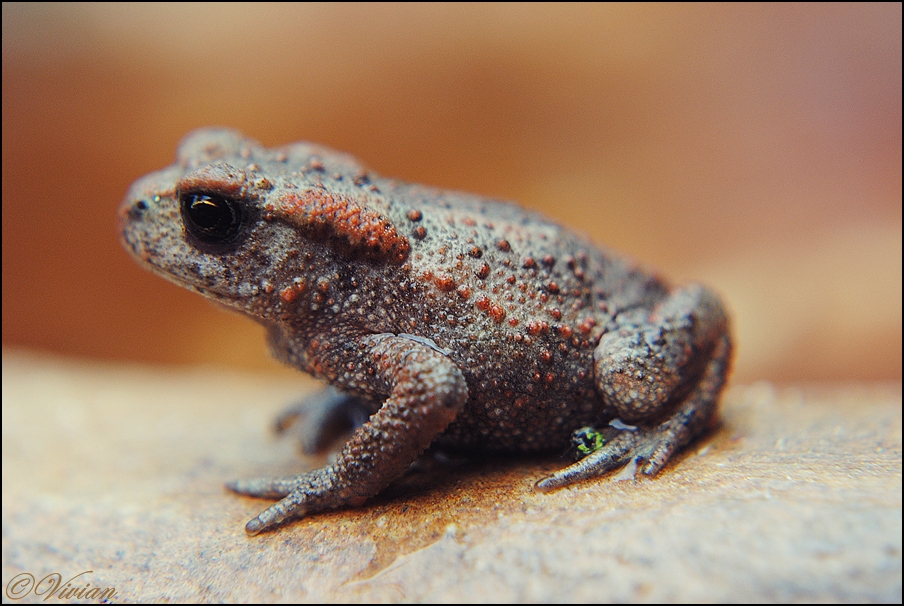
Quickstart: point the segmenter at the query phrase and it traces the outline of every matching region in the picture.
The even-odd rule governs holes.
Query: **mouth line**
[[[241,297],[207,286],[201,286],[177,274],[172,273],[148,259],[138,254],[131,254],[137,262],[143,267],[152,273],[178,286],[199,294],[207,298],[224,302],[233,302],[241,299]]]
[[[212,289],[182,282],[179,282],[180,285],[207,298],[223,303],[230,302],[234,302],[244,300],[240,297],[217,291]]]
[[[203,277],[191,272],[189,267],[176,267],[185,270],[176,272],[158,263],[158,257],[150,252],[139,237],[131,237],[127,229],[120,234],[120,243],[129,255],[140,266],[154,274],[182,288],[199,294],[206,298],[223,304],[229,307],[235,307],[240,302],[245,301],[247,297],[214,286],[197,284]]]

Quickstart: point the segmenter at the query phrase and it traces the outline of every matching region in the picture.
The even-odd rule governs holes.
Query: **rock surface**
[[[236,478],[295,473],[324,463],[322,459],[299,458],[291,438],[275,439],[268,429],[276,414],[314,384],[306,381],[213,371],[113,366],[35,357],[8,350],[3,355],[2,574],[6,600],[39,603],[55,576],[29,589],[28,582],[59,572],[61,592],[76,588],[86,602],[91,589],[115,588],[115,601],[655,601],[902,601],[901,384],[873,384],[776,387],[767,383],[732,387],[724,399],[722,428],[677,459],[655,480],[633,483],[615,475],[546,494],[532,490],[534,482],[565,462],[558,457],[458,461],[409,474],[362,507],[312,516],[255,537],[246,537],[242,526],[268,503],[227,493],[222,483]]]

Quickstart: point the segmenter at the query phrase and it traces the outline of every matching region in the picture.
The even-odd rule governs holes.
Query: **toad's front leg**
[[[374,383],[385,386],[389,395],[379,410],[363,425],[357,429],[331,465],[293,477],[236,481],[226,486],[237,493],[260,497],[276,497],[282,499],[247,523],[246,532],[255,534],[290,518],[345,505],[359,505],[382,490],[393,480],[399,478],[456,416],[467,400],[468,389],[461,371],[448,357],[428,346],[408,338],[391,335],[376,335],[365,339],[361,355],[368,356],[367,363],[374,371]]]

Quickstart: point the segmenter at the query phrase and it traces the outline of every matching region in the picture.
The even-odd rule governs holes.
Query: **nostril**
[[[142,199],[143,200],[137,200],[130,204],[125,204],[120,207],[120,217],[126,221],[137,221],[141,220],[145,213],[149,209],[149,205],[147,201]]]

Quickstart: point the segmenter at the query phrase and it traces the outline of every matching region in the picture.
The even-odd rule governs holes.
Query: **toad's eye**
[[[236,236],[241,228],[243,216],[243,205],[239,202],[213,193],[182,193],[180,198],[183,221],[188,232],[200,241],[207,244],[225,244],[231,242]]]

